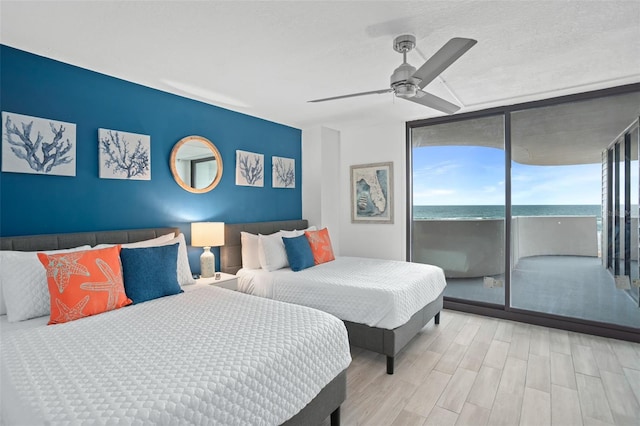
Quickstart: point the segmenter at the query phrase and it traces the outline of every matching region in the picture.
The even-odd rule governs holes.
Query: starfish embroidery
[[[55,321],[57,323],[67,322],[75,320],[86,316],[82,311],[88,302],[90,298],[87,294],[80,302],[71,308],[64,304],[60,299],[56,298],[56,304],[59,310],[60,314]]]
[[[331,260],[331,256],[332,250],[330,244],[321,237],[316,235],[309,235],[309,242],[311,246],[314,250],[314,257],[317,257],[320,263],[322,263]]]
[[[80,288],[85,290],[94,291],[105,291],[109,292],[106,310],[112,310],[116,307],[120,294],[124,294],[124,289],[122,285],[122,278],[121,280],[119,270],[118,274],[114,273],[110,266],[103,260],[98,258],[95,262],[104,275],[107,279],[107,281],[101,282],[90,282],[81,284]]]
[[[60,255],[49,256],[49,262],[47,270],[47,277],[53,278],[57,286],[60,293],[62,293],[69,283],[70,277],[72,275],[90,276],[88,269],[83,265],[77,263],[84,253],[79,252]]]

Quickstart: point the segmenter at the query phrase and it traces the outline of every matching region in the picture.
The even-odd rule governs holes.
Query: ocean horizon
[[[505,205],[451,205],[431,206],[413,205],[413,215],[414,219],[487,219],[504,218],[505,214]],[[598,204],[594,205],[512,205],[512,216],[595,216],[601,220],[601,205]]]
[[[488,219],[493,219],[504,218],[505,214],[505,205],[469,205],[465,206],[455,205],[433,206],[425,206],[413,205],[413,216],[414,220],[433,220]],[[597,225],[598,232],[602,229],[601,205],[512,205],[512,216],[595,216]]]

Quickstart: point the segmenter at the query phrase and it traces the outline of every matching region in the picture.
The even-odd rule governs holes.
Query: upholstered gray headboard
[[[99,244],[120,244],[136,242],[161,236],[173,232],[178,235],[181,229],[172,227],[165,227],[163,228],[156,228],[125,230],[88,232],[61,234],[51,234],[24,236],[8,237],[0,237],[0,250],[29,251],[51,250],[72,248],[88,244],[92,246]]]
[[[220,247],[220,259],[221,271],[227,273],[234,274],[242,267],[241,244],[241,239],[240,234],[242,231],[254,234],[262,234],[264,235],[271,234],[280,230],[292,230],[296,229],[300,230],[308,227],[308,220],[290,220],[286,221],[261,222],[234,224],[225,224],[225,242],[224,246]]]

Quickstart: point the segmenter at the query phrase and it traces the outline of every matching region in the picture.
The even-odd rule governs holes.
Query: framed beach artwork
[[[2,111],[2,172],[71,176],[76,176],[76,124],[18,114]]]
[[[146,180],[151,180],[150,159],[150,136],[100,128],[98,129],[99,147],[99,177],[105,179]]]
[[[256,153],[238,150],[236,152],[236,185],[243,186],[264,187],[264,155]]]
[[[393,162],[358,165],[353,165],[350,167],[351,197],[351,219],[352,223],[372,223],[389,224],[393,223]]]
[[[295,159],[273,156],[272,159],[272,184],[273,188],[287,188],[291,189],[295,188],[296,181],[295,178]]]

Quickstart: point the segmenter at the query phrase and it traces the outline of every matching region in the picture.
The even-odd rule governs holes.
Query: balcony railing
[[[420,219],[413,222],[413,261],[417,262],[437,265],[443,268],[447,278],[468,278],[500,275],[504,273],[504,219],[476,219],[424,220]],[[512,219],[511,264],[514,268],[519,259],[524,257],[546,255],[563,255],[596,257],[599,255],[597,221],[596,216],[517,216]]]

